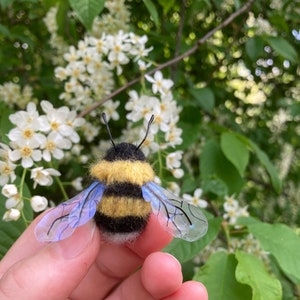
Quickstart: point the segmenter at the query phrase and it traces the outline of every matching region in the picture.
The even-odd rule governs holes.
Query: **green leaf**
[[[237,262],[233,254],[229,254],[229,255],[225,252],[216,252],[211,255],[205,265],[199,269],[193,279],[202,282],[206,287],[208,291],[209,298],[215,300],[239,300],[241,299],[246,300],[251,299],[251,289],[246,285],[244,285],[238,282],[235,277],[235,273]]]
[[[143,1],[151,16],[157,28],[158,26],[159,28],[159,19],[157,10],[155,6],[151,0],[143,0]]]
[[[267,37],[266,39],[270,46],[280,55],[284,58],[294,63],[297,63],[299,58],[297,52],[293,46],[286,40],[284,38],[278,37]]]
[[[242,178],[249,161],[249,150],[247,145],[233,133],[229,132],[226,132],[221,135],[221,148],[226,157],[237,169]]]
[[[205,179],[215,177],[217,177],[227,184],[229,194],[238,193],[244,185],[244,181],[235,167],[225,156],[222,151],[220,145],[214,140],[209,140],[204,146],[200,155],[200,170],[202,178]]]
[[[275,224],[273,225],[261,222],[261,223],[252,224],[248,225],[248,228],[255,238],[258,239],[261,245],[264,250],[270,252],[276,259],[280,267],[285,274],[293,281],[298,285],[300,282],[300,237],[291,229],[287,226],[283,224]]]
[[[0,32],[4,37],[8,37],[9,38],[11,34],[9,29],[7,29],[9,28],[1,24],[0,25]]]
[[[289,108],[289,111],[293,118],[294,117],[299,116],[300,114],[300,102],[295,102],[291,104]]]
[[[212,113],[215,105],[215,97],[213,91],[209,88],[192,88],[191,90],[190,88],[190,93],[193,95],[196,100],[196,103],[203,109],[209,113]]]
[[[69,30],[69,24],[66,22],[69,22],[68,18],[67,18],[70,8],[68,1],[61,1],[58,6],[58,8],[56,16],[56,20],[58,27],[57,33],[61,36],[65,36],[64,35],[66,28]]]
[[[252,254],[242,252],[238,251],[236,254],[236,259],[238,260],[238,264],[236,270],[236,277],[239,282],[251,286],[253,294],[252,300],[266,300],[264,299],[281,300],[282,298],[282,290],[281,285],[279,280],[269,274],[266,269],[262,261],[257,257]]]
[[[183,140],[182,144],[179,146],[178,145],[178,149],[188,149],[198,138],[199,140],[199,133],[201,130],[201,124],[199,121],[197,124],[193,124],[184,122],[180,122],[179,127],[183,130],[182,134]]]
[[[69,0],[69,2],[72,8],[76,13],[79,19],[84,25],[87,29],[90,29],[93,23],[95,17],[100,14],[100,13],[103,9],[104,8],[105,0]]]
[[[249,56],[252,61],[256,61],[256,60],[264,55],[264,42],[262,38],[258,36],[257,37],[249,38],[246,42],[245,46],[247,55]]]
[[[14,126],[10,121],[9,119],[9,115],[15,112],[11,109],[5,106],[0,104],[0,108],[1,114],[0,112],[1,117],[0,124],[0,141],[5,143],[8,144],[9,144],[10,141],[7,135],[9,132]]]
[[[164,15],[166,15],[170,9],[174,6],[175,2],[175,0],[158,0],[158,2],[163,8]]]
[[[0,195],[0,261],[2,258],[18,238],[24,231],[27,227],[23,219],[21,217],[19,220],[15,221],[6,222],[2,220],[2,218],[6,210],[5,206],[5,202],[6,198],[2,195]],[[32,221],[33,217],[33,213],[29,201],[25,200],[23,210],[24,215],[27,221]],[[24,185],[24,195],[30,198],[30,192],[27,186],[28,185]],[[17,185],[20,181],[19,177],[15,182]]]
[[[209,177],[203,179],[201,186],[205,194],[210,193],[212,193],[219,196],[220,197],[224,197],[229,194],[227,185],[221,180],[219,178]]]
[[[164,248],[164,251],[169,253],[173,255],[182,263],[191,259],[196,255],[202,250],[217,237],[220,227],[223,218],[214,218],[208,220],[208,231],[206,235],[201,239],[197,241],[193,242],[189,242],[179,239],[174,239],[168,246]]]
[[[281,193],[280,192],[282,188],[282,182],[275,167],[270,160],[266,153],[259,148],[256,144],[249,140],[249,144],[251,148],[255,153],[263,166],[265,167],[267,171],[270,176],[272,184],[274,188],[277,193]]]

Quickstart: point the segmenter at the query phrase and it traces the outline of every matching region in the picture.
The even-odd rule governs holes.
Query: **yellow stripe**
[[[97,211],[98,211],[110,217],[120,217],[133,216],[146,217],[151,211],[151,207],[150,203],[145,201],[142,199],[134,199],[120,196],[122,197],[103,197],[101,201],[97,207]]]
[[[153,181],[154,177],[154,172],[152,168],[149,163],[145,162],[137,161],[124,161],[122,160],[111,162],[103,160],[91,167],[90,172],[91,176],[92,176],[108,185],[114,182],[128,182],[142,186],[145,182]]]

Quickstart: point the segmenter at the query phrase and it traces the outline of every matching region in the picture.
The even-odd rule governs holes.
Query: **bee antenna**
[[[136,149],[138,150],[142,145],[145,141],[148,135],[150,128],[151,125],[154,120],[154,115],[151,115],[151,116],[148,123],[145,135],[143,139],[137,147]]]
[[[115,144],[113,139],[112,136],[108,123],[106,116],[106,115],[103,111],[102,116],[102,118],[106,126],[110,139],[114,148],[115,148]]]

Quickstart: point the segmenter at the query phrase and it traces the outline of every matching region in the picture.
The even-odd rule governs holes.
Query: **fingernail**
[[[53,244],[55,250],[59,252],[60,256],[61,256],[65,259],[72,259],[78,257],[81,253],[85,251],[90,244],[93,238],[95,231],[96,226],[94,222],[88,222],[88,223],[84,225],[77,228],[71,236],[64,240],[54,243]]]

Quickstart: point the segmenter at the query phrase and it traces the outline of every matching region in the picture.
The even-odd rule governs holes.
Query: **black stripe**
[[[136,184],[134,184],[127,182],[116,182],[106,186],[103,196],[106,197],[110,197],[108,196],[115,197],[119,197],[121,196],[130,198],[134,198],[143,199],[142,190],[140,186]]]
[[[134,216],[130,216],[113,218],[103,214],[102,213],[97,211],[95,215],[94,214],[94,219],[97,225],[100,229],[102,231],[110,233],[125,233],[140,232],[143,230],[147,223],[149,215],[144,217]]]

